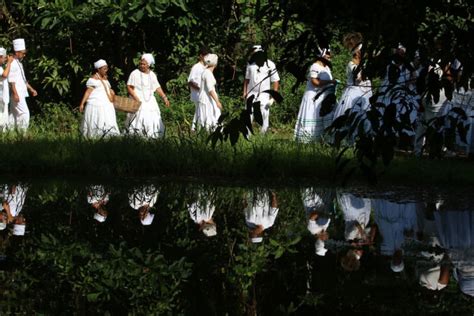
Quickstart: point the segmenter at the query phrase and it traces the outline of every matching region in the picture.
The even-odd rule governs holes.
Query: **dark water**
[[[451,192],[446,190],[401,188],[370,189],[366,188],[341,189],[321,186],[308,188],[214,186],[207,184],[168,182],[161,183],[130,181],[112,184],[57,181],[6,183],[2,191],[4,223],[8,221],[6,209],[10,210],[11,218],[0,234],[0,314],[76,314],[80,315],[109,314],[263,315],[348,314],[423,314],[472,315],[474,306],[474,201],[469,192]]]

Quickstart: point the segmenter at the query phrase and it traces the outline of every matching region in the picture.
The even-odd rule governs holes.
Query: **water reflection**
[[[385,192],[314,187],[302,188],[257,188],[169,183],[142,183],[119,184],[19,184],[5,186],[1,192],[2,206],[0,229],[0,269],[9,273],[0,273],[1,294],[12,303],[14,313],[33,314],[38,303],[47,315],[61,310],[72,314],[83,308],[83,313],[142,314],[200,314],[210,310],[215,314],[271,314],[329,312],[379,313],[388,310],[410,314],[425,309],[432,313],[465,314],[473,309],[474,265],[474,201],[462,200],[444,192],[424,194],[424,199],[407,198],[403,191]],[[28,298],[32,303],[14,305],[18,297]],[[57,283],[57,287],[43,286],[51,280]],[[29,284],[28,288],[17,287],[18,282]],[[66,304],[69,299],[77,303],[72,307]]]

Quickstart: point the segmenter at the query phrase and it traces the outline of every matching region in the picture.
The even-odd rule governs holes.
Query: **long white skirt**
[[[8,128],[9,116],[8,109],[9,105],[8,104],[4,104],[3,100],[0,100],[0,131],[3,131],[7,129]]]
[[[322,101],[326,98],[328,92],[321,94],[315,102],[314,99],[318,93],[313,90],[309,90],[304,93],[300,107],[297,120],[295,127],[294,136],[296,141],[305,143],[319,140],[323,134],[325,129],[331,125],[333,119],[334,111],[323,117],[320,116],[320,110]]]
[[[196,107],[196,111],[194,117],[192,125],[192,129],[193,131],[199,128],[204,128],[210,131],[216,126],[219,118],[221,114],[221,111],[214,102],[209,102],[205,99],[201,99],[198,103]]]
[[[127,115],[127,122],[126,122],[128,133],[151,138],[158,138],[164,136],[165,128],[161,117],[161,113],[157,102],[155,97],[153,95],[148,102],[143,101],[139,109],[136,113],[130,114]]]
[[[81,129],[83,136],[88,138],[105,137],[115,136],[120,134],[120,132],[116,120],[116,115],[115,110],[112,103],[108,102],[105,102],[101,104],[87,103],[85,109]]]
[[[342,115],[349,109],[352,111],[366,111],[370,105],[369,98],[373,95],[370,86],[370,81],[361,83],[362,86],[350,86],[345,89],[337,106],[334,113],[334,120],[335,120]]]

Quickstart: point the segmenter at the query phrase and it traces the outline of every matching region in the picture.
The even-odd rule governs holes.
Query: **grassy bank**
[[[63,175],[108,177],[169,176],[205,178],[223,178],[231,180],[251,180],[269,182],[315,182],[342,181],[342,175],[336,173],[335,161],[337,154],[336,150],[324,145],[315,145],[299,144],[278,134],[262,136],[258,135],[249,141],[241,140],[234,149],[227,142],[212,148],[207,142],[207,135],[201,135],[171,135],[156,141],[130,137],[124,137],[92,141],[73,136],[55,137],[35,137],[27,136],[3,137],[0,141],[1,150],[0,174],[24,176],[52,176]],[[457,159],[435,160],[417,159],[405,156],[397,156],[389,168],[380,175],[380,183],[408,185],[444,185],[457,186],[474,185],[474,163]],[[363,175],[356,172],[351,178],[355,181],[364,181]],[[345,155],[350,158],[352,152]]]

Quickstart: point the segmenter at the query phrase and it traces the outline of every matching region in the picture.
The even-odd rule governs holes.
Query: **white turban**
[[[404,269],[404,263],[403,261],[399,264],[398,265],[393,262],[393,259],[390,264],[391,270],[394,272],[398,273],[403,271]]]
[[[94,219],[99,222],[101,222],[99,223],[105,222],[105,221],[107,217],[101,214],[97,213],[94,214]]]
[[[13,228],[13,235],[18,236],[24,236],[25,232],[26,225],[24,224],[15,224]]]
[[[217,231],[216,226],[215,224],[211,224],[207,225],[204,226],[203,230],[202,230],[205,236],[210,237],[217,235]]]
[[[0,48],[0,56],[6,56],[7,54],[7,52],[5,48],[1,47]]]
[[[96,69],[98,69],[102,67],[107,66],[107,64],[105,60],[101,59],[100,59],[94,63],[95,70]]]
[[[8,225],[4,222],[0,222],[0,231],[5,229],[7,226]]]
[[[206,66],[216,66],[218,62],[218,56],[215,54],[209,54],[204,57],[204,62]]]
[[[254,243],[261,243],[263,241],[263,237],[253,237],[252,239],[251,237],[251,242]]]
[[[145,226],[151,225],[153,221],[155,215],[150,213],[148,213],[141,221],[142,225]]]
[[[25,40],[23,38],[20,38],[13,40],[13,47],[15,52],[20,51],[26,50]]]
[[[155,64],[155,60],[152,54],[148,53],[146,53],[142,55],[141,59],[146,61],[150,66]]]

